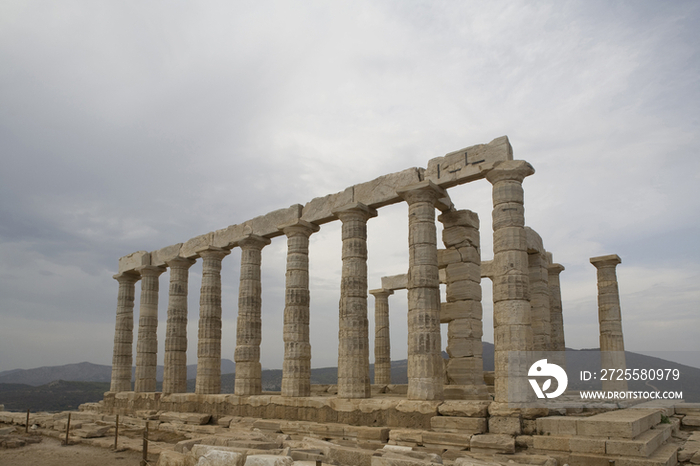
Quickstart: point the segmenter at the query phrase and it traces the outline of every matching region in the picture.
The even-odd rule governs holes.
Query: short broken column
[[[407,287],[408,295],[408,400],[443,400],[444,364],[441,351],[439,274],[437,251],[437,232],[435,220],[435,207],[439,200],[448,197],[446,191],[429,181],[424,181],[396,191],[408,203],[409,225],[409,266]]]
[[[131,391],[133,332],[134,323],[133,314],[135,295],[135,283],[141,278],[137,273],[125,272],[114,275],[119,284],[115,331],[110,392],[116,392]]]
[[[468,210],[461,210],[442,214],[437,218],[444,226],[442,237],[446,249],[440,252],[441,262],[440,266],[445,267],[446,285],[446,302],[441,304],[441,322],[447,322],[448,328],[447,352],[449,357],[447,364],[447,380],[450,385],[483,385],[482,337],[483,333],[481,295],[481,269],[479,219],[477,214]]]
[[[141,291],[139,317],[139,325],[137,346],[135,392],[156,392],[157,353],[158,345],[157,339],[158,309],[159,277],[167,269],[157,266],[147,265],[136,268],[141,276]]]
[[[342,223],[342,257],[341,294],[339,306],[338,398],[368,398],[371,394],[369,371],[369,343],[367,309],[367,220],[377,215],[376,210],[359,203],[353,203],[332,212]]]
[[[261,250],[266,245],[270,244],[270,239],[255,235],[250,235],[237,243],[241,250],[240,284],[239,289],[236,347],[234,355],[236,366],[235,384],[234,391],[236,395],[257,395],[262,393],[260,353],[260,346],[262,339],[262,315],[261,263],[262,257]]]
[[[527,381],[528,362],[526,352],[533,350],[529,285],[529,272],[524,213],[524,195],[522,184],[525,177],[533,174],[534,170],[529,163],[522,161],[506,161],[499,164],[485,176],[492,185],[493,211],[493,240],[494,256],[491,267],[493,286],[494,316],[494,334],[495,402],[524,402],[529,400],[532,389]]]
[[[200,300],[197,354],[198,358],[195,394],[218,394],[221,390],[221,318],[222,314],[221,297],[221,275],[222,259],[231,252],[221,248],[208,246],[195,252],[202,258],[202,281],[200,293]]]
[[[594,257],[589,260],[597,269],[598,302],[600,335],[601,369],[612,370],[616,372],[621,369],[624,374],[626,365],[621,317],[621,311],[618,284],[616,273],[616,266],[621,263],[620,257],[615,254],[603,256]],[[603,390],[618,390],[623,391],[627,390],[627,381],[613,377],[613,380],[607,379],[602,381]]]
[[[309,327],[310,321],[309,260],[309,236],[321,228],[317,225],[301,220],[279,227],[287,237],[286,289],[285,294],[284,325],[283,333],[284,345],[284,357],[281,390],[281,396],[301,397],[310,396],[311,351]]]
[[[187,301],[189,268],[194,264],[196,260],[177,257],[167,261],[166,265],[170,268],[170,280],[165,345],[163,383],[162,390],[163,394],[174,393],[185,393],[187,388],[187,336],[188,306]]]
[[[565,352],[565,340],[560,283],[560,273],[566,269],[559,263],[552,263],[551,253],[548,253],[548,284],[550,292],[550,314],[551,336],[550,342],[551,346],[551,351],[561,353],[556,356],[556,363],[565,368],[566,361]]]
[[[389,309],[388,297],[394,293],[393,290],[381,289],[377,289],[368,291],[375,297],[375,327],[374,350],[374,383],[385,385],[391,384],[390,334]]]

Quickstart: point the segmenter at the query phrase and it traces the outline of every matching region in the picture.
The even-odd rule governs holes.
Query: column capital
[[[293,222],[288,223],[278,226],[278,229],[284,233],[288,237],[297,235],[302,234],[308,237],[315,232],[317,232],[320,230],[320,226],[316,224],[300,219],[298,219]]]
[[[157,277],[166,271],[166,268],[161,266],[143,265],[135,269],[142,277],[149,276]]]
[[[547,266],[548,273],[550,274],[554,274],[558,275],[559,274],[566,269],[563,265],[556,263],[552,263]]]
[[[134,272],[121,272],[112,276],[112,277],[120,283],[120,284],[125,283],[123,284],[136,283],[141,278],[139,274]]]
[[[409,205],[415,202],[430,202],[443,212],[447,212],[453,209],[452,203],[446,190],[429,180],[425,180],[420,182],[405,186],[396,190],[397,194],[405,200]]]
[[[597,268],[611,266],[615,267],[617,265],[621,263],[621,258],[616,254],[610,254],[612,255],[599,256],[591,258],[590,259],[591,264]]]
[[[377,216],[378,215],[377,210],[359,202],[354,202],[333,210],[332,213],[342,222],[352,217],[361,216],[364,221]]]
[[[512,160],[498,163],[493,169],[486,174],[486,177],[489,182],[493,184],[499,181],[509,180],[521,182],[527,177],[535,173],[534,169],[528,162],[519,160]]]
[[[181,269],[187,269],[196,263],[196,260],[192,259],[185,258],[180,256],[175,257],[175,258],[165,261],[166,265],[171,268],[176,269],[174,268]]]
[[[237,246],[244,250],[261,250],[265,246],[270,244],[271,240],[268,238],[252,234],[250,234],[245,237],[237,242]]]
[[[382,289],[369,290],[368,293],[376,297],[374,298],[381,297],[387,297],[390,295],[394,294],[394,290],[387,289],[381,288]]]
[[[230,254],[230,250],[212,246],[204,246],[204,247],[196,249],[195,252],[197,255],[203,259],[211,258],[216,259],[223,259],[226,255]]]

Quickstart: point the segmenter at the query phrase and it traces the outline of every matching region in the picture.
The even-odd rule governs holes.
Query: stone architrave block
[[[526,226],[524,229],[526,238],[527,249],[528,253],[537,253],[544,254],[546,253],[541,236],[534,230],[531,228]]]
[[[313,199],[306,204],[303,208],[301,219],[319,225],[336,220],[338,219],[333,213],[334,210],[352,203],[353,201],[353,188],[350,187],[341,192]]]
[[[160,454],[156,466],[185,466],[187,463],[187,457],[185,454],[175,451],[163,449]]]
[[[513,150],[506,135],[485,144],[472,146],[449,153],[444,156],[431,159],[425,172],[425,178],[444,188],[452,187],[485,177],[486,173],[498,162],[513,160]]]
[[[197,258],[198,256],[197,250],[205,248],[212,245],[213,231],[190,239],[181,246],[180,255],[186,258]]]
[[[252,230],[244,224],[240,224],[236,225],[231,225],[223,229],[220,229],[213,232],[212,246],[227,249],[232,247],[239,241],[251,232]]]
[[[151,252],[151,265],[158,266],[165,266],[166,262],[178,257],[183,243],[179,243],[174,245],[173,245],[162,248],[156,251]]]
[[[396,190],[405,186],[415,184],[421,182],[418,168],[410,168],[399,172],[393,173],[379,177],[371,181],[353,186],[353,201],[361,203],[373,208],[378,208],[403,201],[403,198],[396,193]]]
[[[119,259],[118,266],[119,273],[134,271],[138,267],[146,265],[150,265],[150,254],[146,251],[138,251],[125,256],[124,256]]]
[[[279,226],[293,223],[302,216],[303,208],[300,204],[295,204],[287,208],[276,210],[244,222],[246,230],[250,230],[251,234],[268,238],[279,236],[284,234],[279,228]]]
[[[388,276],[381,279],[383,289],[394,290],[402,289],[406,289],[408,285],[408,278],[407,274],[399,274],[401,275]]]

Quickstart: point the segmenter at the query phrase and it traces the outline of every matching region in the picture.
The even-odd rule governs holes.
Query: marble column
[[[374,383],[385,385],[391,384],[390,334],[389,307],[388,297],[395,291],[386,289],[378,289],[369,291],[375,298],[375,328],[374,351]]]
[[[166,262],[170,270],[169,300],[168,305],[164,360],[164,368],[162,392],[166,394],[171,393],[185,393],[187,386],[187,357],[186,353],[188,344],[187,339],[188,306],[187,301],[189,268],[194,264],[195,260],[177,257]]]
[[[424,181],[396,191],[408,203],[409,227],[409,266],[407,283],[408,301],[408,400],[443,400],[444,364],[441,352],[439,275],[437,252],[437,232],[435,220],[435,206],[441,198],[447,197],[447,193],[441,188],[429,181]]]
[[[553,263],[549,254],[549,264],[547,268],[548,274],[548,282],[550,293],[550,307],[551,341],[551,351],[561,353],[556,355],[556,363],[562,367],[566,367],[565,339],[560,284],[560,273],[565,269],[561,264]]]
[[[197,354],[198,360],[195,393],[200,394],[219,394],[221,390],[221,318],[222,314],[221,295],[221,275],[222,259],[231,251],[216,247],[208,247],[195,251],[202,259],[202,282],[200,292],[200,299]]]
[[[594,257],[589,260],[597,269],[598,302],[600,335],[601,369],[620,369],[624,372],[626,365],[622,326],[618,284],[616,273],[616,266],[621,263],[620,257],[615,254],[603,256]],[[602,382],[603,390],[627,390],[627,380],[606,380]]]
[[[369,369],[369,343],[367,309],[367,220],[377,215],[377,211],[358,202],[332,212],[342,223],[342,259],[341,292],[339,307],[338,398],[366,398],[371,396]]]
[[[141,276],[141,290],[137,346],[136,369],[135,392],[156,392],[157,353],[158,345],[157,341],[158,307],[159,277],[167,269],[163,267],[147,265],[136,268]]]
[[[119,285],[113,353],[112,371],[110,391],[115,392],[131,391],[132,363],[133,329],[134,324],[133,317],[133,312],[135,296],[135,284],[141,277],[135,273],[119,273],[113,277],[118,281]]]
[[[495,366],[495,402],[524,402],[530,399],[532,390],[527,381],[528,362],[525,352],[532,351],[533,345],[529,283],[529,271],[524,213],[524,195],[522,184],[525,177],[533,174],[534,170],[529,163],[522,161],[506,161],[499,164],[485,176],[492,185],[493,213],[493,237],[494,257],[492,261],[491,271],[493,283]],[[514,376],[509,381],[509,375]]]
[[[481,269],[479,219],[477,214],[468,210],[460,210],[441,214],[438,219],[443,225],[443,242],[446,248],[442,256],[447,263],[445,267],[446,295],[446,303],[442,304],[441,314],[449,314],[447,352],[449,356],[447,363],[447,380],[450,385],[483,385],[482,337],[483,333],[481,297]]]
[[[546,256],[540,252],[528,253],[530,299],[533,339],[533,351],[551,351],[551,327],[550,292],[548,280],[547,261]]]
[[[261,276],[261,251],[264,246],[270,244],[270,239],[255,235],[251,235],[237,243],[241,250],[240,284],[239,291],[236,347],[234,355],[236,366],[235,384],[234,391],[236,395],[257,395],[262,393],[260,352],[262,321],[261,315],[262,303]]]
[[[281,385],[281,396],[299,397],[310,396],[311,350],[309,333],[310,315],[309,268],[309,238],[311,234],[319,230],[319,226],[299,219],[294,223],[279,227],[287,237],[286,291],[285,296],[284,323],[283,337],[284,341],[284,352],[283,373]]]

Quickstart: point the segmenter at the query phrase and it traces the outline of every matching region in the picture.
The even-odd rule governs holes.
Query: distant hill
[[[104,392],[109,390],[109,382],[82,382],[58,380],[38,387],[22,384],[16,384],[0,383],[0,404],[4,405],[5,410],[12,411],[25,411],[30,408],[32,412],[45,411],[53,411],[76,410],[80,404],[88,402],[97,402],[103,400]]]
[[[102,382],[110,383],[111,379],[111,366],[94,364],[87,362],[57,366],[49,366],[26,370],[18,369],[0,372],[0,384],[24,384],[38,387],[57,380],[71,381]],[[235,363],[229,359],[222,359],[221,367],[222,374],[235,373]],[[187,365],[187,378],[193,380],[196,376],[196,364]],[[157,366],[156,380],[162,382],[163,378],[163,366]],[[132,376],[135,372],[135,367],[132,371]]]

